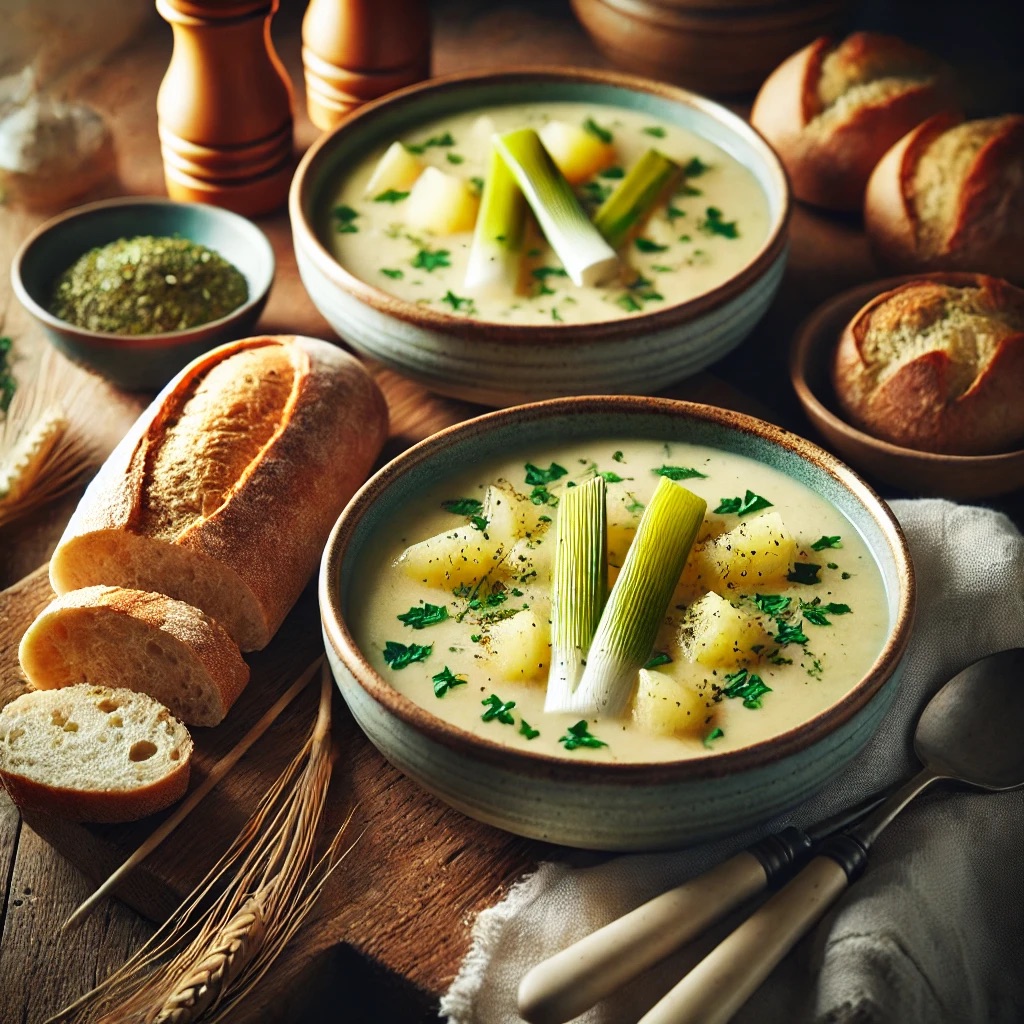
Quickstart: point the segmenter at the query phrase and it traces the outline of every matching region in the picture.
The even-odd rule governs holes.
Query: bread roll
[[[925,451],[959,455],[989,454],[1024,446],[1024,292],[1006,282],[982,275],[938,274],[905,283],[874,298],[855,315],[841,337],[834,362],[833,385],[842,410],[856,426],[894,444]]]
[[[15,803],[22,809],[46,812],[73,820],[95,822],[124,822],[144,817],[177,802],[187,791],[193,745],[187,730],[156,700],[129,690],[82,684],[57,690],[29,692],[15,699],[0,711],[0,779]]]
[[[926,118],[952,104],[950,76],[934,57],[892,36],[859,31],[838,42],[828,37],[819,38],[784,61],[766,80],[755,98],[750,121],[777,151],[789,175],[795,196],[805,202],[835,210],[861,210],[867,180],[880,157],[903,135]]]
[[[94,586],[71,592],[50,602],[22,637],[18,657],[31,685],[37,689],[52,689],[79,683],[102,683],[146,693],[163,704],[186,725],[211,726],[220,723],[249,680],[249,670],[237,646],[223,628],[191,605],[157,594],[112,587]]]
[[[264,648],[316,569],[330,530],[347,501],[366,477],[387,435],[387,409],[382,395],[363,365],[333,344],[301,337],[259,337],[222,345],[194,361],[166,386],[112,453],[86,491],[50,561],[50,582],[58,594],[94,585],[107,585],[166,594],[200,609],[223,626],[244,651]]]
[[[878,262],[893,271],[914,273],[933,270],[961,270],[990,274],[1024,285],[1024,115],[1012,115],[962,122],[954,115],[935,116],[911,132],[886,153],[871,175],[865,200],[865,228]]]

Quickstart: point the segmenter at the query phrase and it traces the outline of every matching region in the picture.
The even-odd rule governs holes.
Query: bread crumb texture
[[[190,759],[193,744],[184,726],[174,718],[166,708],[149,697],[124,689],[80,684],[62,689],[32,692],[20,696],[0,711],[0,770],[49,787],[82,792],[130,792],[154,785]]]

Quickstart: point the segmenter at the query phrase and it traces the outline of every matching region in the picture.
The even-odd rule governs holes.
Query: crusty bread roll
[[[187,730],[158,701],[130,690],[81,684],[56,690],[28,692],[0,709],[0,779],[15,803],[24,810],[43,811],[76,821],[121,822],[142,818],[175,803],[187,791],[193,745]]]
[[[985,275],[935,274],[897,286],[867,303],[853,318],[840,337],[833,368],[833,387],[843,411],[854,424],[877,437],[905,447],[948,454],[992,454],[1024,445],[1024,290]]]
[[[934,270],[963,270],[993,275],[1024,285],[1024,115],[1012,115],[962,122],[954,115],[941,115],[927,120],[889,150],[872,173],[866,194],[864,211],[866,232],[878,261],[890,270],[913,273]]]
[[[784,61],[765,81],[754,100],[750,121],[776,150],[789,175],[795,196],[806,202],[834,210],[861,210],[867,180],[880,157],[905,133],[931,115],[948,107],[953,102],[951,80],[941,63],[927,53],[892,36],[859,31],[839,41],[822,36]]]
[[[387,411],[383,396],[361,363],[333,344],[301,337],[259,337],[223,345],[198,358],[165,387],[113,452],[86,491],[50,561],[50,582],[58,594],[98,584],[162,593],[196,606],[223,626],[244,651],[264,648],[315,571],[330,530],[347,501],[366,477],[387,435]]]
[[[186,725],[213,726],[222,720],[247,683],[250,672],[237,646],[222,627],[193,606],[162,595],[114,587],[95,586],[69,592],[49,603],[22,637],[19,652],[20,663],[33,688],[50,689],[81,683],[101,683],[145,693],[158,700]]]

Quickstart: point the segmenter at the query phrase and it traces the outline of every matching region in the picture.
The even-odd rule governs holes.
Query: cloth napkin
[[[1021,1024],[1024,1012],[1024,791],[989,794],[940,783],[906,808],[872,847],[866,872],[772,974],[734,1018],[737,1024],[1003,1024]],[[936,500],[909,500],[890,503],[908,538],[919,583],[918,614],[900,689],[876,737],[836,780],[796,810],[744,835],[679,852],[621,856],[587,868],[547,862],[515,885],[502,903],[480,913],[473,928],[472,946],[439,1009],[451,1024],[503,1024],[520,1020],[514,1004],[519,980],[529,967],[663,891],[701,873],[768,832],[790,823],[806,827],[919,769],[910,741],[919,714],[933,693],[956,672],[983,655],[1024,644],[1024,539],[1009,519],[993,510]],[[637,1021],[707,949],[749,912],[748,908],[707,937],[662,962],[576,1020],[590,1024],[626,1024]]]

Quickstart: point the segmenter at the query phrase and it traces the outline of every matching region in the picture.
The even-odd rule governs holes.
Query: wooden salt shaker
[[[427,78],[430,72],[431,34],[427,0],[309,0],[302,27],[303,58],[309,118],[321,130],[331,129],[349,112],[361,104],[391,91]]]
[[[270,39],[270,22],[279,0],[156,0],[156,8],[174,30],[174,51],[157,97],[158,123],[167,192],[172,199],[210,203],[247,215],[265,214],[285,203],[293,170],[293,128],[291,83]]]

